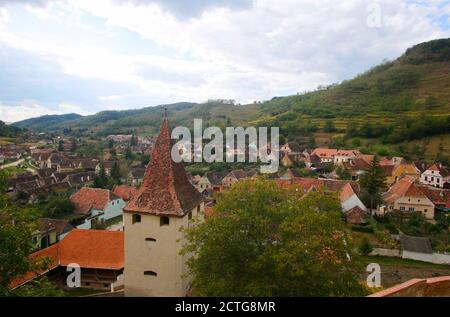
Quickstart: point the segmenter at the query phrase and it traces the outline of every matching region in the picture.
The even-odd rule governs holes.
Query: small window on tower
[[[149,276],[157,276],[157,273],[153,271],[144,271],[144,275]]]
[[[164,216],[160,218],[160,226],[170,225],[169,224],[170,220],[169,217]]]
[[[188,220],[191,220],[192,218],[192,212],[189,212],[188,216]]]
[[[152,238],[148,237],[150,238],[145,238],[146,241],[152,242],[156,242],[156,239]]]
[[[200,211],[200,205],[198,205],[197,208],[197,213],[201,212]]]
[[[133,214],[132,217],[132,224],[139,223],[141,222],[141,215],[139,214]]]

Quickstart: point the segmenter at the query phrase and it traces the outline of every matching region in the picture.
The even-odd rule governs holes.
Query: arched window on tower
[[[144,271],[144,275],[147,276],[155,276],[156,278],[157,274],[157,273],[153,271]]]

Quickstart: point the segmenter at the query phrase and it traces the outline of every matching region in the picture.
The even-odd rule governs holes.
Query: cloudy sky
[[[409,0],[345,0],[341,1],[327,0],[130,0],[0,0],[0,120],[11,122],[39,115],[69,113],[91,114],[106,109],[127,109],[183,101],[201,102],[211,98],[231,98],[243,103],[297,93],[350,78],[387,58],[393,59],[415,44],[432,39],[450,37],[450,0],[413,1]]]

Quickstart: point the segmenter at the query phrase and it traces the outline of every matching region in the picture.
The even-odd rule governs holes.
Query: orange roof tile
[[[93,230],[73,229],[60,243],[60,265],[66,266],[71,263],[76,263],[85,268],[114,269],[120,269],[124,267],[124,233],[120,231]]]
[[[383,199],[387,204],[392,204],[399,198],[405,196],[417,197],[421,197],[425,196],[422,191],[420,191],[415,183],[416,178],[408,175],[399,180],[398,182],[391,186],[387,192],[383,194]]]
[[[119,270],[124,267],[124,233],[120,231],[92,230],[74,229],[61,241],[47,248],[38,251],[30,255],[30,258],[47,258],[51,260],[48,269],[35,272],[30,272],[16,279],[10,284],[10,288],[15,288],[59,266],[66,266],[72,263],[76,263],[83,268],[89,268]]]
[[[70,200],[74,203],[75,207],[75,212],[78,213],[85,214],[89,213],[91,209],[103,210],[110,200],[111,199],[110,195],[110,191],[106,189],[93,188],[83,187],[77,192],[70,196]]]
[[[337,149],[320,148],[316,148],[312,153],[320,157],[321,158],[330,158],[330,159],[334,157],[338,151]]]
[[[112,192],[116,195],[121,198],[125,201],[128,201],[136,194],[137,190],[136,188],[132,186],[122,185],[118,185],[113,188]]]
[[[355,193],[353,189],[353,188],[350,183],[346,183],[342,189],[341,188],[340,194],[340,198],[341,202],[344,202],[354,195]]]

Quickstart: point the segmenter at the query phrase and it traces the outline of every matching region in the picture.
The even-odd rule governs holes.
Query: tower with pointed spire
[[[124,284],[125,288],[125,296],[185,296],[190,286],[186,262],[189,256],[179,254],[184,242],[184,237],[179,228],[189,226],[189,220],[195,216],[203,217],[204,206],[201,194],[191,184],[181,163],[174,162],[171,157],[171,150],[174,143],[171,137],[168,119],[164,117],[161,125],[159,134],[153,149],[150,163],[147,167],[142,184],[135,195],[124,208],[125,254]]]

